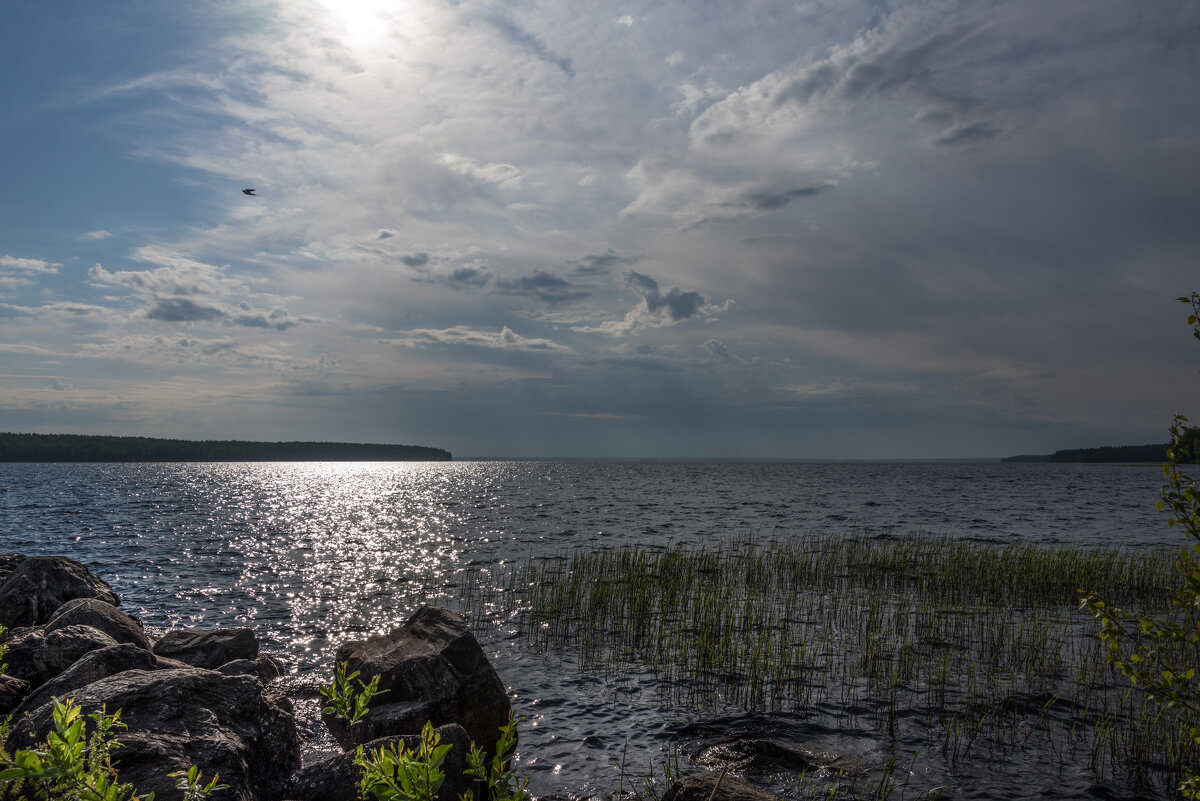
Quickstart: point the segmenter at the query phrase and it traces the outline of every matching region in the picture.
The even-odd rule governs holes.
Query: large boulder
[[[507,723],[511,707],[505,688],[462,617],[443,609],[425,605],[399,628],[387,634],[344,644],[336,651],[336,662],[347,664],[347,673],[359,670],[361,681],[368,682],[379,675],[379,689],[387,692],[374,698],[364,721],[352,728],[343,721],[330,715],[322,716],[333,737],[346,749],[381,737],[419,733],[426,720],[437,726],[454,723],[461,725],[475,743],[491,753],[499,737],[499,728]]]
[[[33,654],[33,661],[38,673],[38,685],[59,675],[87,653],[99,649],[119,645],[112,637],[100,630],[86,625],[77,624],[65,627],[45,634],[41,647]]]
[[[0,586],[0,625],[9,628],[38,625],[47,622],[52,614],[67,601],[77,598],[95,598],[115,606],[119,603],[118,597],[109,585],[78,562],[64,557],[28,557],[18,561]]]
[[[687,777],[671,785],[663,794],[662,801],[778,801],[778,797],[742,779],[728,774],[704,773]]]
[[[357,801],[360,771],[354,762],[356,753],[349,751],[305,766],[289,779],[282,795],[291,801]],[[474,789],[476,798],[486,798],[486,794],[481,794],[473,781],[464,775],[471,739],[461,726],[447,725],[436,729],[441,745],[452,745],[441,768],[447,776],[435,797],[436,801],[455,801],[468,789]],[[364,745],[364,751],[376,751],[382,747],[392,748],[402,743],[410,750],[416,750],[420,744],[420,734],[376,739]]]
[[[215,669],[235,660],[255,660],[259,654],[259,644],[253,631],[248,628],[227,628],[215,630],[176,629],[169,632],[153,644],[153,652],[158,656],[179,661],[195,667]]]
[[[86,714],[105,707],[110,713],[119,709],[126,729],[114,733],[122,747],[113,754],[121,781],[129,782],[142,793],[155,792],[160,799],[179,798],[169,774],[197,764],[206,780],[219,773],[221,783],[229,786],[211,796],[217,801],[274,801],[280,798],[286,780],[300,765],[300,750],[293,717],[284,707],[265,698],[260,681],[249,676],[226,676],[206,669],[146,671],[130,670],[94,682],[71,693],[73,698]],[[5,746],[9,752],[44,740],[53,727],[52,704],[45,704],[17,721]]]
[[[89,625],[106,633],[119,643],[128,643],[150,651],[151,642],[138,622],[112,605],[95,598],[79,598],[67,602],[54,612],[43,630],[47,633],[75,624]]]
[[[157,666],[154,656],[148,651],[129,644],[120,644],[89,651],[65,670],[39,687],[25,699],[17,713],[18,718],[24,711],[31,711],[50,702],[54,696],[62,699],[72,696],[75,690],[126,670],[156,670]]]

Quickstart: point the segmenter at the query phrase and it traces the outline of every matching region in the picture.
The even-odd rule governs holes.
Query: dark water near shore
[[[0,465],[0,552],[63,554],[81,560],[106,579],[149,627],[245,625],[255,628],[265,648],[284,657],[300,712],[312,716],[318,704],[309,690],[331,672],[332,652],[341,641],[394,627],[423,602],[451,603],[467,580],[483,581],[514,559],[626,544],[708,543],[739,532],[780,535],[807,531],[928,532],[990,541],[1149,546],[1179,542],[1155,507],[1163,475],[1155,465],[700,463],[478,463],[407,463]],[[845,710],[825,709],[820,716],[748,715],[734,709],[687,712],[660,709],[652,675],[632,675],[617,682],[581,674],[567,656],[529,653],[502,626],[483,643],[523,717],[520,770],[532,777],[535,792],[587,794],[615,790],[619,777],[609,761],[620,757],[627,741],[632,774],[674,741],[688,758],[703,760],[707,744],[745,729],[804,741],[818,751],[850,755],[868,768],[886,760],[891,748],[874,727],[857,725]],[[1017,755],[958,767],[950,777],[921,766],[912,785],[954,784],[953,797],[1102,797],[1108,792],[1083,771],[1045,766]],[[307,725],[305,733],[312,748],[329,747],[318,726]]]

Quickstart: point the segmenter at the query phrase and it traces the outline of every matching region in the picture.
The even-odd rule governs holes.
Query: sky
[[[468,457],[973,458],[1165,440],[1173,412],[1200,414],[1200,353],[1177,297],[1200,288],[1200,5],[1192,0],[962,0],[543,2],[532,0],[309,0],[176,3],[0,0],[0,430],[217,439],[356,441],[432,445]]]

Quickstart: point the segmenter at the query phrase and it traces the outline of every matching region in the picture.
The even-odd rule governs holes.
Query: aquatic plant
[[[1117,689],[1089,618],[1078,613],[1079,586],[1099,587],[1113,599],[1157,609],[1169,605],[1174,556],[1170,549],[1135,549],[983,542],[928,535],[807,534],[763,538],[745,534],[702,548],[632,546],[530,559],[509,566],[506,574],[466,586],[468,611],[478,626],[497,625],[518,629],[526,646],[572,656],[584,671],[618,679],[624,672],[648,667],[654,670],[661,702],[675,708],[820,711],[847,727],[873,725],[894,743],[923,739],[925,754],[940,754],[949,771],[976,758],[1039,748],[1051,764],[1086,764],[1098,775],[1151,784],[1174,779],[1200,754],[1178,727],[1155,719],[1142,698]]]

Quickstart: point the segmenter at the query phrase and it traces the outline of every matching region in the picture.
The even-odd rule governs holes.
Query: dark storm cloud
[[[508,294],[532,296],[545,303],[556,304],[576,301],[588,297],[591,293],[576,288],[571,283],[556,275],[545,271],[537,271],[531,275],[497,281],[497,291]]]
[[[648,310],[652,313],[663,311],[671,321],[688,320],[707,304],[704,296],[694,291],[684,291],[677,287],[671,287],[662,291],[657,281],[651,277],[634,271],[629,271],[626,275],[626,284],[641,295]]]
[[[588,255],[577,261],[567,262],[574,267],[575,274],[586,275],[608,274],[614,267],[634,264],[641,260],[641,256],[624,257],[616,254],[613,249],[609,248],[601,255]]]
[[[750,195],[746,202],[754,209],[758,211],[766,211],[779,209],[785,207],[794,199],[814,196],[830,187],[829,183],[819,185],[809,186],[782,192],[760,192]]]
[[[454,288],[473,287],[481,287],[487,285],[491,279],[491,273],[482,271],[476,268],[468,267],[454,269],[445,280]]]
[[[227,316],[225,312],[215,308],[201,305],[183,298],[162,298],[155,300],[155,304],[146,314],[147,318],[170,322],[194,322],[221,319]]]
[[[406,265],[410,267],[420,267],[429,263],[430,257],[428,253],[424,252],[419,252],[415,254],[400,256],[401,261]]]

